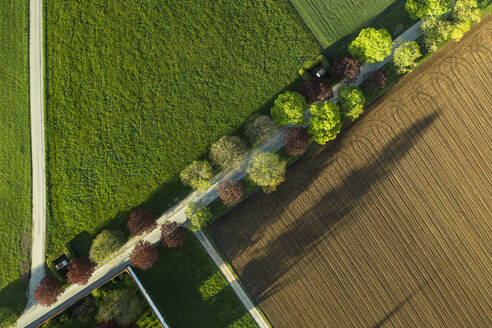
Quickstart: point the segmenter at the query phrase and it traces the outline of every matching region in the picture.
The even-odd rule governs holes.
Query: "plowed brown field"
[[[452,43],[404,79],[337,140],[327,147],[315,149],[289,169],[287,180],[276,193],[268,195],[257,193],[210,227],[209,231],[230,261],[248,290],[255,299],[274,327],[316,328],[335,327],[492,327],[492,119],[492,16],[488,16],[459,43]]]

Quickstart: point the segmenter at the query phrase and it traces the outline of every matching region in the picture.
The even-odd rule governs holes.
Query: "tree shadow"
[[[227,218],[212,225],[209,230],[213,237],[226,252],[228,259],[234,259],[253,244],[260,241],[265,245],[261,248],[267,252],[256,251],[248,257],[250,261],[236,271],[248,290],[254,297],[258,304],[291,283],[282,279],[294,266],[314,249],[322,239],[327,238],[343,226],[348,216],[357,205],[359,199],[363,197],[373,185],[377,183],[391,172],[391,167],[404,157],[417,141],[419,136],[425,132],[438,116],[437,111],[415,122],[408,128],[394,137],[379,153],[375,154],[374,159],[362,168],[354,170],[344,178],[342,183],[328,192],[312,207],[308,209],[274,239],[267,241],[260,237],[256,241],[254,236],[261,236],[288,210],[287,205],[301,194],[320,174],[329,165],[318,165],[300,164],[297,170],[307,169],[300,182],[287,181],[277,193],[260,198],[258,196],[245,202],[235,211],[231,211]],[[249,213],[253,204],[262,210],[253,213],[266,219],[257,225],[250,222],[235,222],[245,218],[244,212]],[[336,158],[338,150],[331,152],[323,152],[322,157]],[[235,221],[233,217],[236,212]]]
[[[19,313],[25,308],[27,301],[27,297],[28,279],[18,279],[11,282],[6,286],[0,290],[0,308],[8,307],[14,311],[14,312]]]

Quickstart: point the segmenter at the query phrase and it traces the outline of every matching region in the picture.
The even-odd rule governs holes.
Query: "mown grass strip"
[[[24,308],[26,299],[26,282],[25,278],[30,268],[29,258],[31,237],[30,231],[31,213],[31,162],[29,110],[28,28],[28,0],[0,0],[0,22],[2,51],[0,51],[0,85],[2,91],[0,95],[0,131],[2,138],[0,145],[0,296],[0,308],[8,307],[14,312],[19,312]]]

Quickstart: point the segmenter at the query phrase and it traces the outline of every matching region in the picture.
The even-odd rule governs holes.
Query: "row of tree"
[[[110,255],[122,247],[126,240],[121,232],[105,230],[96,236],[91,247],[89,257],[78,257],[70,259],[68,266],[67,279],[70,283],[82,285],[86,285],[93,274],[96,264],[101,263]],[[136,245],[130,254],[131,265],[137,268],[144,270],[151,268],[157,262],[159,258],[158,250],[149,242],[141,240]],[[55,303],[63,291],[62,283],[57,278],[50,276],[46,276],[41,282],[34,294],[34,299],[40,304],[44,306],[49,306]],[[156,217],[151,213],[143,209],[139,209],[131,213],[127,225],[131,235],[136,236],[152,231],[157,227]],[[174,222],[167,222],[161,226],[161,241],[163,245],[170,248],[179,247],[184,244],[187,234],[186,229]]]

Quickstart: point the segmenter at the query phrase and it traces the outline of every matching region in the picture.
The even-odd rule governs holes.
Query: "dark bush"
[[[131,265],[142,270],[146,270],[152,267],[159,259],[158,251],[150,242],[146,241],[140,240],[132,251],[130,255]]]
[[[384,88],[386,84],[387,79],[387,75],[382,71],[380,69],[369,74],[367,78],[364,82],[364,85],[369,89],[373,91],[375,91]]]
[[[101,322],[97,324],[96,328],[123,328],[123,327],[119,325],[117,321],[113,320],[110,321],[102,322]]]
[[[143,209],[139,209],[134,211],[130,214],[129,222],[128,220],[127,226],[131,234],[134,236],[142,234],[146,232],[149,232],[155,229],[157,225],[155,216],[151,213]]]
[[[161,225],[161,242],[166,246],[170,248],[181,247],[184,243],[186,239],[187,233],[186,229],[182,227],[175,222],[169,222]]]
[[[348,57],[338,57],[333,61],[332,66],[332,71],[333,75],[339,79],[342,79],[348,82],[355,80],[360,73],[360,69],[361,63],[359,59]]]
[[[100,301],[100,304],[96,318],[98,321],[111,322],[111,320],[115,320],[119,325],[126,326],[135,322],[145,309],[145,304],[142,298],[138,295],[136,290],[123,288],[109,291],[103,295]],[[102,326],[105,327],[118,327],[116,326]]]
[[[77,257],[79,258],[74,258],[70,260],[68,267],[67,279],[72,283],[83,285],[87,284],[88,281],[93,273],[94,269],[93,265],[88,258],[84,257]]]
[[[91,295],[87,295],[89,296],[85,297],[70,308],[70,315],[75,318],[82,317],[86,316],[93,307],[95,303],[94,299]]]
[[[34,293],[34,299],[41,305],[46,307],[56,303],[58,297],[62,292],[62,286],[59,280],[51,276],[47,276],[42,280],[40,284],[37,288]]]
[[[313,77],[309,79],[302,81],[298,88],[298,92],[305,96],[308,103],[312,103],[316,101],[330,98],[334,95],[331,87],[327,80],[323,78]]]
[[[282,137],[284,147],[289,155],[293,156],[302,155],[305,151],[309,143],[310,138],[308,134],[306,129],[302,127],[289,127],[284,133]]]
[[[241,182],[236,182],[232,180],[228,180],[219,184],[217,188],[218,194],[224,205],[229,206],[234,206],[238,204],[242,199],[244,192],[243,187]]]

